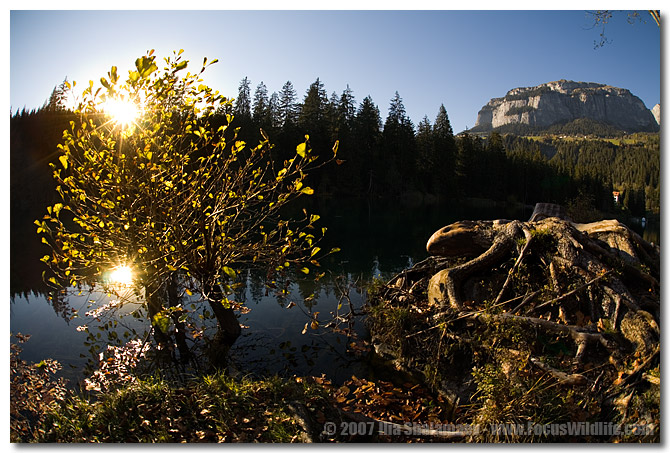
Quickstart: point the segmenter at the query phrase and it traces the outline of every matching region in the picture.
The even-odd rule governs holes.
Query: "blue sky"
[[[339,94],[349,85],[358,103],[369,94],[385,119],[391,97],[398,91],[415,126],[426,114],[432,123],[441,104],[445,105],[455,132],[474,126],[478,110],[492,97],[500,97],[514,87],[535,85],[559,79],[604,83],[628,89],[650,108],[661,101],[661,31],[644,11],[645,23],[627,24],[625,13],[615,16],[605,30],[611,43],[594,51],[594,41],[599,39],[599,29],[592,29],[593,21],[583,10],[557,11],[353,11],[43,11],[10,11],[10,109],[38,108],[65,77],[82,85],[104,76],[112,65],[128,70],[136,58],[153,48],[161,58],[182,47],[195,68],[206,57],[220,60],[206,72],[206,82],[226,96],[235,97],[241,80],[246,76],[251,80],[252,92],[262,80],[271,94],[290,79],[301,100],[310,84],[319,76],[330,96],[333,91]]]

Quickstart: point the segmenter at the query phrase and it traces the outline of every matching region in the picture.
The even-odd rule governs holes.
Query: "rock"
[[[565,123],[581,118],[586,118],[611,125],[628,132],[647,131],[657,131],[660,123],[640,99],[632,94],[629,90],[596,83],[589,83],[560,80],[533,87],[523,87],[510,90],[504,97],[491,99],[479,112],[474,130],[484,132],[509,124],[523,124],[542,129],[557,123]]]
[[[570,220],[565,210],[562,206],[556,204],[546,203],[537,203],[529,221],[539,221],[549,217],[556,217],[565,220]]]
[[[660,126],[661,122],[661,109],[660,104],[656,104],[652,109],[651,111],[658,125]]]
[[[301,429],[300,436],[300,441],[303,443],[314,443],[315,439],[319,439],[319,433],[314,429],[314,425],[307,409],[303,404],[297,401],[292,401],[287,406],[289,410],[292,414],[293,418]]]
[[[646,357],[653,351],[654,345],[658,345],[660,332],[658,325],[651,314],[643,310],[635,312],[627,312],[622,319],[620,328],[624,337],[633,344],[642,357]]]
[[[447,286],[450,282],[449,269],[445,269],[432,276],[428,284],[428,288],[427,292],[428,302],[430,305],[443,306],[447,292]]]
[[[399,355],[398,351],[397,351],[385,343],[373,342],[374,350],[377,355],[381,358],[387,360],[396,359]]]

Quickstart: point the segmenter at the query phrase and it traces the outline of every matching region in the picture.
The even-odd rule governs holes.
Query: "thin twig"
[[[621,389],[625,388],[630,385],[631,381],[643,370],[657,357],[659,356],[660,352],[660,347],[657,346],[654,352],[641,364],[634,369],[632,373],[627,376],[621,383]]]
[[[546,306],[562,300],[573,295],[578,292],[588,287],[594,283],[600,280],[611,273],[613,271],[610,270],[602,274],[572,290],[558,297],[545,302],[533,308],[533,310],[537,310]]]
[[[512,281],[512,277],[516,272],[522,261],[525,256],[525,254],[533,240],[533,237],[528,230],[524,227],[524,233],[527,239],[515,263],[508,273],[508,275],[494,303],[494,306],[498,305],[508,288]]]
[[[569,374],[556,369],[548,365],[536,358],[532,357],[531,356],[530,360],[533,364],[542,370],[550,374],[559,381],[562,385],[583,385],[587,383],[587,379],[583,375],[577,374]]]
[[[443,322],[418,332],[413,333],[406,336],[405,338],[410,338],[424,333],[429,331],[440,327],[445,325],[445,322]]]
[[[523,299],[521,303],[508,312],[510,313],[508,314],[512,314],[516,312],[542,292],[542,290],[537,290],[529,294]]]

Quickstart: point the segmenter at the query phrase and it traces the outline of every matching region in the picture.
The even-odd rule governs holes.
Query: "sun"
[[[104,112],[109,115],[114,123],[122,127],[128,127],[137,121],[141,114],[141,110],[138,104],[132,101],[115,98],[106,100],[102,106]]]
[[[110,281],[113,283],[122,285],[127,286],[132,284],[134,277],[133,270],[127,265],[120,265],[112,270],[109,276]]]

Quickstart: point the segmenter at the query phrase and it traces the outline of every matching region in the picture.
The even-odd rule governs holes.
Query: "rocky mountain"
[[[652,113],[639,98],[633,95],[629,90],[602,84],[560,80],[533,87],[521,87],[510,90],[504,97],[491,99],[479,112],[475,127],[470,131],[477,132],[484,132],[510,125],[523,125],[534,130],[544,130],[555,124],[565,124],[581,119],[603,124],[626,132],[651,131],[658,131],[658,123]]]
[[[652,109],[651,111],[658,125],[660,126],[661,119],[660,117],[661,113],[661,109],[660,104],[656,104]]]

